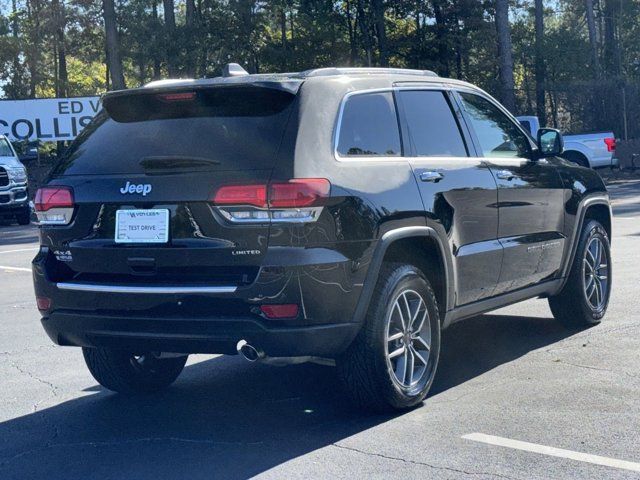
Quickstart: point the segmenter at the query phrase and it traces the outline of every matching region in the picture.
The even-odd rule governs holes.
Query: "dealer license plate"
[[[167,243],[169,234],[169,210],[165,209],[146,209],[144,210],[117,210],[116,215],[115,243]]]

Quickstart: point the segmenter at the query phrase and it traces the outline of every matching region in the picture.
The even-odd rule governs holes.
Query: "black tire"
[[[381,412],[407,409],[422,403],[433,383],[440,352],[440,321],[436,297],[428,281],[419,269],[411,265],[393,263],[383,265],[371,301],[363,327],[353,343],[337,361],[338,373],[348,395],[358,407]],[[399,329],[391,336],[391,325],[399,321],[393,316],[403,315],[396,308],[396,299],[400,302],[404,291],[409,295],[417,294],[408,303],[410,316],[415,311],[414,319],[424,318],[422,328],[413,321],[418,337],[429,335],[430,349],[419,351],[418,340],[413,341],[412,327],[402,339],[387,341],[387,337],[400,335]],[[424,369],[414,386],[402,386],[396,372],[403,369],[400,362],[404,362],[403,380],[407,378],[408,365],[420,365],[417,375]],[[403,349],[408,341],[409,347],[401,357],[392,361],[389,357],[389,350]],[[424,301],[424,310],[420,309],[419,297]],[[409,374],[408,384],[412,382],[414,376]]]
[[[606,313],[610,297],[612,281],[612,266],[609,239],[606,231],[600,223],[594,220],[587,220],[582,229],[578,245],[568,278],[565,285],[559,294],[548,299],[551,310],[555,318],[568,328],[582,328],[598,324]],[[602,247],[602,261],[598,261],[598,265],[606,265],[606,269],[601,269],[595,276],[605,276],[605,280],[597,280],[589,276],[589,266],[584,263],[589,254],[586,249],[594,244],[597,240]],[[597,290],[596,282],[600,287],[601,302],[596,302],[597,298],[597,292],[591,291],[591,286]]]
[[[31,213],[29,208],[28,207],[23,210],[23,211],[16,215],[16,220],[19,225],[29,225],[31,222]]]
[[[589,163],[586,157],[582,154],[577,152],[569,151],[562,154],[563,158],[576,164],[587,168],[591,168],[590,167]]]
[[[83,355],[88,368],[96,381],[106,388],[113,391],[126,394],[151,393],[164,389],[174,382],[182,371],[187,360],[187,356],[165,358],[158,358],[150,353],[143,355],[135,355],[124,351],[107,348],[89,348],[83,347]]]

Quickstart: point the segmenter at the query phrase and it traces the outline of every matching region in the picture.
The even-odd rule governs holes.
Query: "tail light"
[[[69,224],[73,215],[75,205],[72,188],[61,186],[49,186],[43,187],[37,190],[34,203],[36,214],[40,223],[46,225],[65,225]]]
[[[611,152],[615,151],[616,145],[616,139],[612,137],[607,137],[609,138],[605,138],[604,141],[607,147],[607,151],[610,152]]]
[[[235,223],[260,222],[311,222],[316,220],[322,210],[321,199],[329,197],[331,184],[327,179],[293,179],[285,182],[275,182],[268,184],[262,184],[223,186],[216,193],[213,199],[213,204],[217,206],[220,213],[230,221]]]

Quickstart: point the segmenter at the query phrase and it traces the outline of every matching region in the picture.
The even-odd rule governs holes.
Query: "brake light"
[[[75,205],[72,188],[63,186],[50,186],[48,187],[43,187],[37,190],[34,203],[36,214],[41,224],[52,224],[65,225],[69,223],[73,214]]]
[[[331,186],[329,180],[313,178],[311,179],[293,179],[288,181],[265,184],[223,186],[215,193],[212,203],[218,207],[218,211],[226,218],[233,222],[263,222],[267,221],[290,222],[308,222],[317,220],[322,208],[318,201],[329,196]]]
[[[190,101],[196,98],[196,92],[181,92],[177,93],[159,94],[157,95],[160,100],[167,102],[177,102]]]
[[[608,152],[612,152],[615,151],[616,145],[616,139],[612,137],[607,137],[609,138],[605,138],[604,141],[607,146],[607,150]]]
[[[239,186],[225,186],[220,188],[216,193],[213,202],[217,205],[249,205],[263,208],[267,207],[267,185],[241,185]]]
[[[44,187],[37,190],[35,198],[35,211],[47,211],[53,208],[72,207],[74,206],[73,194],[70,188],[66,187]]]

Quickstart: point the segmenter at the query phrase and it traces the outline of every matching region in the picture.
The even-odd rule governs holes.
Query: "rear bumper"
[[[237,342],[243,339],[273,357],[305,356],[334,357],[346,349],[358,332],[358,325],[351,323],[294,327],[270,327],[250,317],[240,318],[162,318],[156,317],[101,315],[86,313],[58,311],[42,318],[42,325],[51,339],[59,345],[120,348],[135,352],[155,351],[189,353],[214,353],[235,354]]]
[[[55,281],[49,264],[60,265],[55,257],[66,258],[66,252],[52,251],[43,246],[32,264],[36,297],[50,300],[50,309],[43,313],[42,324],[53,341],[61,345],[124,348],[134,351],[161,351],[187,353],[235,353],[237,341],[244,339],[270,356],[303,356],[334,357],[343,352],[357,335],[360,325],[352,320],[361,290],[363,270],[352,270],[351,263],[333,254],[320,256],[312,249],[286,250],[285,260],[297,262],[293,265],[261,267],[255,281],[249,285],[191,285],[179,282],[169,285],[144,282],[125,285],[79,283],[75,280]],[[278,319],[267,318],[259,307],[266,304],[298,304],[300,309],[296,318]]]

